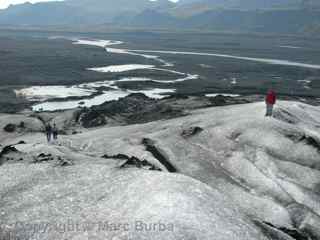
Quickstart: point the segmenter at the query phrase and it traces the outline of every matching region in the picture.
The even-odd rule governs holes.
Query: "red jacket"
[[[276,103],[276,95],[274,91],[269,91],[266,97],[266,103],[273,105]]]

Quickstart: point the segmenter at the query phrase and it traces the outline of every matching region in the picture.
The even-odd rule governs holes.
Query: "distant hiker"
[[[269,90],[266,96],[266,100],[265,98],[266,104],[266,116],[271,117],[273,115],[273,111],[274,105],[276,102],[276,95],[274,91],[273,90]]]
[[[47,141],[50,142],[51,140],[52,131],[52,127],[49,122],[45,127],[46,135],[47,137]]]
[[[55,123],[54,122],[52,133],[53,131],[53,139],[56,140],[58,139],[58,129]]]

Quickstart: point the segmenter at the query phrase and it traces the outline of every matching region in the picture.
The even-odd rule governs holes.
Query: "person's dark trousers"
[[[266,107],[266,116],[271,117],[273,114],[273,106],[274,108],[273,104],[268,104],[267,102]]]
[[[49,132],[46,133],[47,139],[47,141],[50,142],[51,140],[51,133]]]

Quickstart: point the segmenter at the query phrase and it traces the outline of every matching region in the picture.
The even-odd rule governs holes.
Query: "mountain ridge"
[[[122,0],[116,2],[108,0],[107,1],[97,0],[90,1],[88,0],[67,0],[63,2],[45,2],[33,4],[29,3],[11,6],[7,9],[0,11],[0,24],[5,25],[38,25],[42,26],[55,25],[78,26],[85,25],[90,26],[105,24],[106,26],[123,27],[161,28],[168,29],[195,29],[233,31],[248,31],[274,33],[295,33],[300,34],[318,32],[320,24],[320,4],[312,0],[273,0],[269,1],[259,0],[251,0],[244,3],[239,0],[230,0],[226,1],[218,0],[182,0],[176,3],[166,0],[151,1],[147,0],[136,0],[132,1]],[[276,22],[281,24],[274,24]]]

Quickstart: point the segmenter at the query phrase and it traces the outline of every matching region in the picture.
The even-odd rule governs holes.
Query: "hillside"
[[[147,9],[155,9],[159,10],[169,8],[173,5],[171,2],[167,0],[152,2],[148,0],[138,0],[132,1],[123,0],[114,2],[110,0],[105,1],[103,0],[93,0],[95,1],[82,0],[78,1],[74,0],[69,0],[61,2],[42,2],[33,4],[29,3],[20,4],[11,6],[7,9],[0,11],[0,24],[35,25],[66,25],[89,24],[95,24],[108,23],[112,22],[115,17],[122,15],[134,16],[142,12]]]
[[[210,8],[239,9],[247,10],[266,9],[276,9],[293,8],[297,9],[302,8],[310,8],[319,7],[319,2],[316,0],[271,0],[267,1],[265,0],[249,0],[245,1],[239,0],[181,0],[178,2],[178,6],[197,5],[203,4],[212,7]]]
[[[250,10],[237,10],[227,9],[223,10],[219,9],[213,10],[203,6],[193,6],[189,9],[185,9],[181,12],[179,10],[173,14],[174,18],[171,16],[164,13],[155,12],[150,15],[150,11],[145,11],[141,14],[131,17],[127,24],[123,24],[122,22],[118,22],[119,26],[135,26],[149,28],[155,27],[173,29],[191,29],[195,30],[199,29],[204,30],[246,32],[271,33],[309,35],[313,34],[312,28],[319,25],[320,19],[320,11],[298,10],[293,9],[265,10],[254,11]],[[156,19],[151,21],[149,20],[155,18]]]
[[[267,1],[263,0],[249,0],[245,1],[239,0],[226,0],[228,1],[222,0],[182,0],[178,2],[179,7],[180,6],[187,6],[206,5],[212,9],[216,8],[231,9],[253,10],[260,9],[267,9],[290,8],[300,8],[303,1],[301,0],[271,0]]]
[[[319,2],[311,0],[283,0],[279,1],[251,0],[247,1],[233,0],[224,1],[220,0],[182,0],[176,3],[166,0],[151,1],[147,0],[137,0],[131,1],[123,0],[119,1],[85,0],[69,0],[62,2],[57,2],[30,4],[29,3],[12,6],[5,10],[0,10],[0,25],[27,26],[65,26],[77,28],[82,27],[86,27],[91,29],[98,28],[102,25],[106,27],[153,28],[176,29],[200,29],[204,30],[250,32],[275,33],[313,34],[318,32],[318,28],[320,20]]]
[[[1,132],[1,142],[2,147],[0,172],[1,220],[5,227],[0,234],[11,232],[12,236],[24,237],[32,232],[12,227],[11,223],[18,221],[24,223],[48,223],[52,231],[36,231],[33,236],[48,239],[86,239],[91,236],[97,239],[118,239],[122,237],[133,239],[211,239],[223,240],[238,239],[251,240],[286,239],[320,239],[319,215],[320,153],[319,108],[297,102],[280,101],[276,108],[274,118],[264,118],[264,102],[192,110],[187,116],[144,124],[88,129],[74,135],[64,135],[55,143],[46,145],[44,134],[39,132],[43,123],[33,116],[1,114],[0,119],[1,130],[6,124],[24,121],[25,128],[14,133]],[[138,221],[148,224],[158,223],[155,230],[138,232],[135,228],[124,229],[120,224]],[[55,228],[57,223],[69,223],[74,223],[87,226],[82,232]],[[56,112],[55,122],[66,123],[68,114]],[[113,231],[107,231],[107,225],[98,224],[107,222],[115,224]],[[159,231],[159,222],[166,224],[166,230]],[[170,231],[172,223],[174,230]]]

